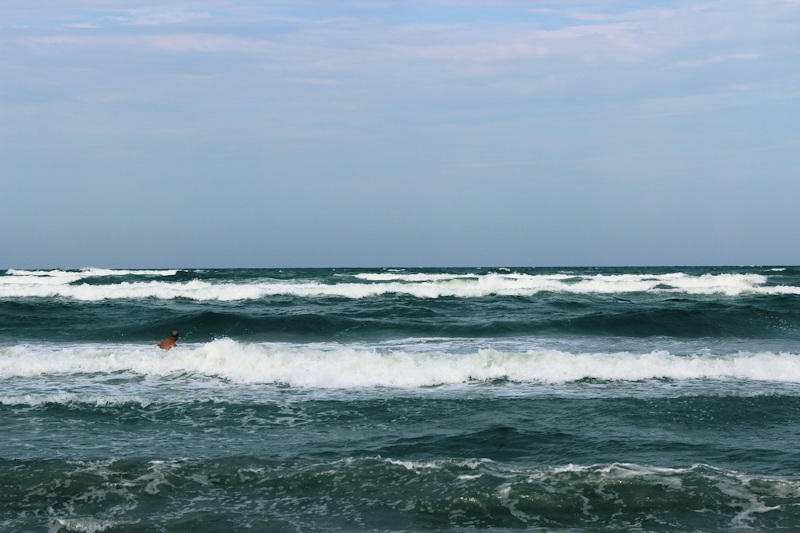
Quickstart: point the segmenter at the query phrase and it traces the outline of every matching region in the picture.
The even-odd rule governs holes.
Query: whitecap
[[[147,376],[172,376],[186,374],[224,379],[234,383],[272,383],[301,388],[341,389],[382,387],[395,388],[412,388],[497,382],[556,384],[586,380],[633,382],[652,380],[733,380],[790,383],[800,383],[800,355],[794,353],[742,352],[719,355],[700,353],[693,355],[675,355],[665,351],[642,353],[625,352],[573,353],[552,349],[537,349],[515,352],[484,348],[467,353],[450,353],[439,351],[416,351],[412,349],[382,350],[372,346],[338,346],[268,345],[238,342],[230,339],[222,339],[200,345],[182,345],[167,352],[151,348],[121,347],[112,349],[87,346],[60,348],[35,348],[20,346],[0,349],[0,378],[44,376],[48,375],[127,372]],[[67,396],[58,401],[75,401]],[[97,398],[82,401],[103,401]]]

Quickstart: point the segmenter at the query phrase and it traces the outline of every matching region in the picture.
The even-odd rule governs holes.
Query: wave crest
[[[645,353],[572,353],[556,350],[531,350],[523,352],[505,352],[488,348],[465,354],[456,354],[440,352],[390,351],[356,347],[323,348],[253,344],[222,339],[196,346],[184,345],[167,352],[152,348],[122,348],[110,350],[93,347],[76,347],[57,349],[36,349],[20,346],[0,350],[0,378],[27,377],[56,374],[128,372],[141,375],[166,376],[184,373],[224,379],[237,383],[271,383],[304,388],[366,388],[375,387],[408,388],[503,381],[519,383],[562,383],[586,380],[616,381],[729,379],[791,383],[800,383],[800,355],[789,353],[740,353],[725,355],[674,355],[664,351]]]
[[[770,295],[800,295],[800,287],[783,285],[767,285],[768,277],[758,274],[738,274],[734,273],[691,275],[679,272],[667,274],[598,274],[592,275],[504,273],[472,274],[436,274],[364,273],[335,277],[337,283],[328,283],[318,280],[286,281],[264,278],[256,280],[235,282],[218,282],[196,279],[188,281],[126,281],[104,284],[76,283],[85,278],[93,276],[123,275],[172,276],[178,271],[110,271],[91,269],[86,271],[9,271],[0,278],[0,298],[58,297],[89,301],[154,298],[166,300],[180,298],[201,301],[242,301],[276,296],[362,298],[393,294],[407,295],[419,298],[509,296],[530,296],[544,292],[578,294],[671,293],[736,296],[743,294]]]

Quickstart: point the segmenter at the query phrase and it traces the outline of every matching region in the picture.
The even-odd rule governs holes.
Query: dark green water
[[[175,270],[171,271],[5,271],[0,276],[0,527],[5,531],[479,531],[771,531],[800,529],[800,268],[747,268]],[[179,347],[166,352],[154,346],[174,329],[180,330]]]

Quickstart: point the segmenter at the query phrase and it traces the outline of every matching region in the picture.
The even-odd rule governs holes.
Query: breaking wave
[[[386,351],[373,348],[346,347],[328,348],[241,343],[230,339],[222,339],[196,346],[184,345],[167,352],[154,348],[124,347],[113,349],[84,346],[52,348],[11,347],[0,350],[0,378],[23,377],[63,374],[128,372],[148,376],[166,376],[186,373],[229,380],[236,383],[272,383],[301,388],[322,388],[419,387],[504,381],[519,383],[563,383],[584,380],[625,381],[662,380],[734,380],[800,383],[800,355],[795,353],[739,353],[723,355],[675,355],[663,350],[646,353],[570,353],[558,350],[531,350],[523,352],[505,352],[492,349],[481,349],[465,354],[406,350]]]
[[[114,271],[89,269],[80,271],[9,271],[0,278],[0,298],[49,298],[56,297],[87,301],[154,298],[167,300],[181,298],[200,301],[234,301],[251,300],[274,296],[363,298],[391,294],[408,295],[419,298],[507,296],[531,296],[542,292],[576,294],[612,294],[641,293],[739,296],[743,294],[764,295],[799,295],[800,287],[789,285],[769,285],[767,275],[727,273],[695,275],[679,272],[664,274],[532,274],[509,272],[480,274],[414,273],[361,273],[335,276],[324,280],[284,280],[263,278],[243,281],[193,279],[188,281],[125,281],[102,284],[80,282],[88,277],[127,276],[173,276],[179,271]]]

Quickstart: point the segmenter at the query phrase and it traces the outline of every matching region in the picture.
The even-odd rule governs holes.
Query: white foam
[[[76,275],[83,278],[90,277],[121,276],[137,275],[156,276],[171,276],[177,274],[177,270],[134,270],[104,269],[89,267],[75,271],[53,270],[38,270],[32,271],[28,270],[10,269],[7,272],[8,275],[19,276],[52,277],[59,278],[65,277],[69,278]]]
[[[388,294],[405,294],[420,298],[506,296],[529,296],[543,292],[562,292],[576,294],[616,294],[640,292],[736,296],[742,294],[800,294],[800,286],[765,286],[767,277],[756,274],[709,274],[693,276],[678,272],[658,275],[631,274],[619,275],[537,275],[514,273],[470,275],[430,274],[355,274],[356,278],[378,280],[371,283],[358,282],[322,283],[315,281],[282,281],[270,280],[241,283],[223,283],[195,280],[185,282],[149,281],[103,284],[76,284],[86,272],[64,272],[50,276],[14,271],[14,275],[0,276],[0,298],[58,297],[89,301],[112,299],[140,299],[147,298],[168,299],[183,298],[201,301],[236,301],[257,299],[277,295],[305,297],[330,297],[363,298]],[[150,274],[169,275],[176,271],[112,271],[116,273]],[[105,271],[93,269],[90,275],[105,275]]]
[[[7,269],[7,275],[16,276],[25,276],[48,277],[58,277],[79,275],[79,271],[65,271],[56,269],[54,270],[31,270]]]
[[[531,350],[524,352],[503,352],[492,349],[481,349],[465,354],[436,352],[384,351],[372,347],[344,346],[324,348],[292,345],[267,345],[240,343],[227,338],[196,346],[183,345],[166,352],[153,348],[122,347],[113,349],[94,347],[45,348],[13,347],[0,350],[0,378],[69,374],[129,372],[149,376],[172,376],[186,373],[223,379],[238,383],[273,383],[305,388],[359,388],[382,387],[407,388],[488,382],[503,380],[520,383],[563,383],[589,379],[615,381],[729,379],[749,381],[800,383],[800,355],[789,353],[739,353],[724,355],[674,355],[664,351],[645,353],[572,353],[556,350]]]
[[[428,281],[436,281],[456,279],[473,279],[478,277],[478,274],[454,274],[442,273],[438,274],[434,273],[413,273],[409,274],[405,273],[387,272],[383,273],[363,273],[354,275],[355,278],[371,281],[407,281],[411,282]]]
[[[16,272],[12,274],[4,276],[0,276],[0,286],[10,286],[23,288],[30,287],[53,285],[65,285],[80,280],[86,277],[77,272],[63,273],[63,275],[53,276],[46,276],[35,273],[24,274],[20,272]]]
[[[66,528],[66,531],[74,531],[82,533],[100,533],[110,528],[118,527],[127,523],[121,521],[105,520],[93,518],[81,517],[83,518],[53,518],[53,524],[48,531],[55,532],[60,531]],[[105,491],[98,491],[97,497],[105,494]]]
[[[146,407],[152,404],[152,400],[137,396],[81,395],[63,392],[58,392],[53,394],[37,394],[33,395],[29,394],[18,396],[0,396],[0,405],[13,406],[23,406],[36,407],[49,404],[69,405],[72,404],[87,405],[97,407],[110,407],[128,405],[136,405],[140,407]]]
[[[4,276],[0,276],[0,297],[44,297],[61,296],[70,297],[68,288],[72,284],[84,279],[96,277],[131,276],[171,276],[176,274],[178,270],[115,270],[91,268],[86,268],[76,271],[52,270],[23,270],[9,269]],[[113,287],[113,285],[107,285],[104,287]],[[105,286],[97,286],[101,288]]]

